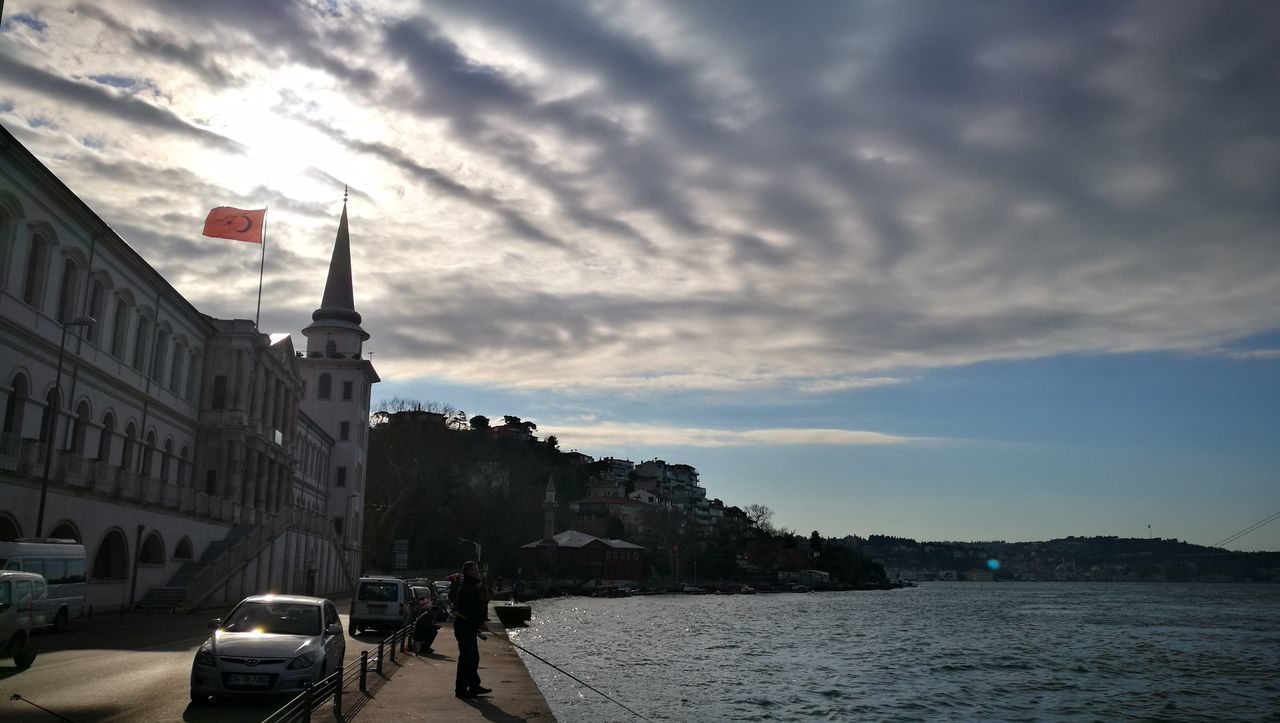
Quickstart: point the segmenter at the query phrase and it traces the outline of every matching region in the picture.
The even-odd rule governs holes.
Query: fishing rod
[[[653,721],[624,704],[618,701],[607,694],[597,689],[556,665],[512,640],[508,639],[510,644],[570,678],[603,697],[621,707],[642,720],[654,723]]]

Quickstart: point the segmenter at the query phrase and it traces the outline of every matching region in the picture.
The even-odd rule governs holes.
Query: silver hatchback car
[[[209,626],[215,632],[199,649],[193,662],[190,679],[191,702],[195,704],[205,703],[212,697],[299,693],[308,684],[314,684],[342,666],[345,654],[345,639],[337,610],[332,602],[321,598],[279,595],[259,595],[244,599],[224,618],[210,621]]]

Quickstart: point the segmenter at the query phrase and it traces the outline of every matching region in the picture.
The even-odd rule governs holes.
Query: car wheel
[[[58,632],[65,630],[68,622],[68,614],[66,608],[60,608],[55,617],[52,626],[53,631]]]
[[[24,637],[18,645],[17,652],[14,656],[14,661],[19,669],[25,669],[30,667],[36,658],[37,652],[34,644],[29,637]]]

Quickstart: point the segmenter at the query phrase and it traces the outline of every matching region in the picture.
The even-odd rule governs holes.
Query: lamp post
[[[41,491],[35,530],[35,537],[41,537],[43,532],[43,522],[47,497],[47,492],[53,449],[56,437],[57,421],[56,417],[62,404],[60,382],[63,364],[67,331],[68,327],[92,327],[97,321],[89,316],[80,316],[62,325],[61,336],[56,368],[54,389],[55,407],[49,410],[44,466],[42,474]]]
[[[476,552],[476,561],[478,565],[481,560],[481,544],[473,540],[462,538],[458,538],[458,544],[468,543],[474,545]]]

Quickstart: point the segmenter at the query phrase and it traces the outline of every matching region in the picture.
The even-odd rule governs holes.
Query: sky
[[[210,207],[269,208],[262,329],[298,332],[318,305],[347,185],[355,294],[379,374],[373,404],[395,396],[532,421],[569,451],[693,464],[712,498],[771,507],[779,527],[829,536],[887,534],[926,540],[1041,540],[1070,535],[1174,538],[1213,545],[1280,511],[1280,5],[1242,2],[817,2],[284,0],[120,0],[111,4],[6,0],[0,30],[0,120],[201,311],[221,318],[253,318],[259,248],[199,236]],[[1280,521],[1231,541],[1229,549],[1280,550]]]

